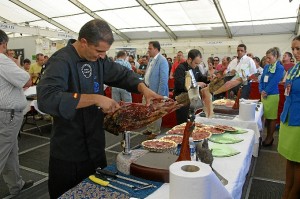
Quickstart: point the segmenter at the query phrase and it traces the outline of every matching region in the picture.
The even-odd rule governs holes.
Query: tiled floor
[[[51,126],[49,123],[42,121],[37,122],[41,126],[42,132],[42,137],[37,129],[30,125],[25,125],[24,132],[21,133],[21,137],[19,141],[19,156],[21,168],[20,170],[24,180],[33,179],[35,182],[34,187],[21,193],[17,198],[27,199],[49,199],[47,187],[48,166],[49,154],[49,147]],[[276,149],[278,137],[278,132],[276,132],[274,144],[272,147],[266,148],[262,148],[258,158],[253,158],[251,167],[244,186],[242,198],[249,199],[264,199],[268,198],[273,199],[280,198],[284,187],[285,173],[285,160],[277,153]],[[121,135],[117,136],[107,133],[106,136],[106,141],[107,145],[106,152],[108,164],[114,163],[118,153],[122,151],[120,143],[122,139]],[[146,136],[137,133],[131,134],[131,147],[133,148],[146,139]],[[10,198],[7,188],[1,176],[0,179],[0,198]],[[167,129],[163,129],[165,132]]]
[[[285,168],[286,160],[277,152],[278,136],[278,131],[276,131],[274,136],[274,140],[273,146],[269,147],[262,147],[259,153],[259,157],[255,159],[253,163],[253,167],[249,173],[248,180],[247,191],[244,193],[242,198],[251,199],[280,199],[284,189],[285,177]],[[267,136],[264,132],[263,137]]]

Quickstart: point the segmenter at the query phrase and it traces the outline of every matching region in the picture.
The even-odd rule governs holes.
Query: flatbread
[[[173,128],[165,133],[168,135],[183,135],[184,133],[184,128]]]
[[[213,105],[221,106],[225,106],[232,107],[235,102],[234,100],[226,99],[221,99],[213,101]]]
[[[215,128],[221,129],[226,131],[231,132],[237,131],[239,130],[235,128],[230,126],[224,125],[215,125]]]
[[[174,149],[177,145],[174,141],[168,140],[155,139],[151,140],[148,140],[141,143],[142,147],[147,150],[155,152],[163,152],[172,149]]]
[[[225,133],[225,130],[218,128],[217,128],[214,126],[207,126],[202,128],[212,133],[213,134],[221,134]]]
[[[192,134],[193,140],[196,141],[200,141],[204,139],[210,138],[212,134],[212,133],[204,129],[198,128],[194,130]]]
[[[169,135],[165,136],[159,139],[165,140],[169,140],[173,141],[178,144],[181,144],[183,139],[183,136],[179,135]]]

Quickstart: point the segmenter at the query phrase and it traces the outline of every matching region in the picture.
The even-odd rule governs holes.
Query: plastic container
[[[195,151],[196,147],[194,142],[193,137],[189,137],[189,144],[191,159],[191,161],[196,161],[196,156]]]

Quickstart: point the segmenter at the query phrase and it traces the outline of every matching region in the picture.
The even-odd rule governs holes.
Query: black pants
[[[64,193],[78,184],[90,175],[95,173],[95,169],[99,166],[105,167],[107,165],[98,165],[91,161],[79,162],[70,162],[57,159],[50,156],[49,165],[49,173],[48,188],[50,196],[51,199],[55,199],[59,197]]]
[[[183,123],[186,122],[187,122],[187,120],[189,112],[189,106],[183,106],[185,107],[181,107],[181,108],[176,110],[176,115],[177,123],[178,125]]]
[[[251,90],[251,82],[248,82],[248,84],[243,86],[241,93],[241,98],[248,99],[249,99],[250,94]]]

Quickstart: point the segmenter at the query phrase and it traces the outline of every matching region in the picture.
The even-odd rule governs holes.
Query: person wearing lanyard
[[[275,131],[276,127],[276,121],[278,113],[279,96],[279,92],[278,85],[282,78],[284,73],[284,68],[281,63],[279,59],[280,59],[280,52],[277,47],[273,47],[266,52],[266,57],[269,59],[270,63],[264,67],[263,73],[260,80],[259,85],[259,91],[261,94],[261,100],[263,104],[264,116],[266,120],[267,132],[267,136],[262,143],[262,145],[267,147],[272,145],[274,140],[273,135]]]
[[[29,73],[22,69],[10,58],[4,54],[7,48],[8,38],[7,34],[4,31],[0,30],[0,101],[0,172],[3,176],[3,178],[9,189],[11,196],[16,196],[22,190],[30,187],[35,183],[31,180],[25,182],[20,175],[19,167],[18,146],[18,134],[23,121],[23,109],[27,106],[27,101],[23,91],[23,87],[29,87],[32,83]]]
[[[293,39],[292,44],[292,51],[294,56],[298,63],[288,71],[285,84],[285,93],[286,99],[284,105],[283,111],[280,118],[281,122],[279,131],[279,135],[278,152],[287,159],[286,166],[286,174],[285,187],[282,199],[296,199],[300,198],[300,152],[299,148],[300,138],[300,35],[299,35]]]
[[[105,168],[107,164],[105,152],[105,135],[103,123],[105,113],[112,113],[120,107],[118,103],[114,100],[104,96],[103,85],[118,87],[136,93],[141,93],[145,96],[147,106],[152,99],[163,99],[163,97],[148,89],[146,85],[139,79],[139,75],[119,64],[108,60],[106,54],[114,40],[112,31],[107,22],[98,19],[94,19],[83,25],[79,32],[78,40],[70,40],[67,46],[54,53],[49,59],[45,70],[37,87],[37,92],[38,106],[40,110],[53,116],[53,124],[50,143],[49,174],[48,186],[49,192],[51,198],[57,198],[65,192],[75,186],[90,175],[94,173],[97,167]]]

